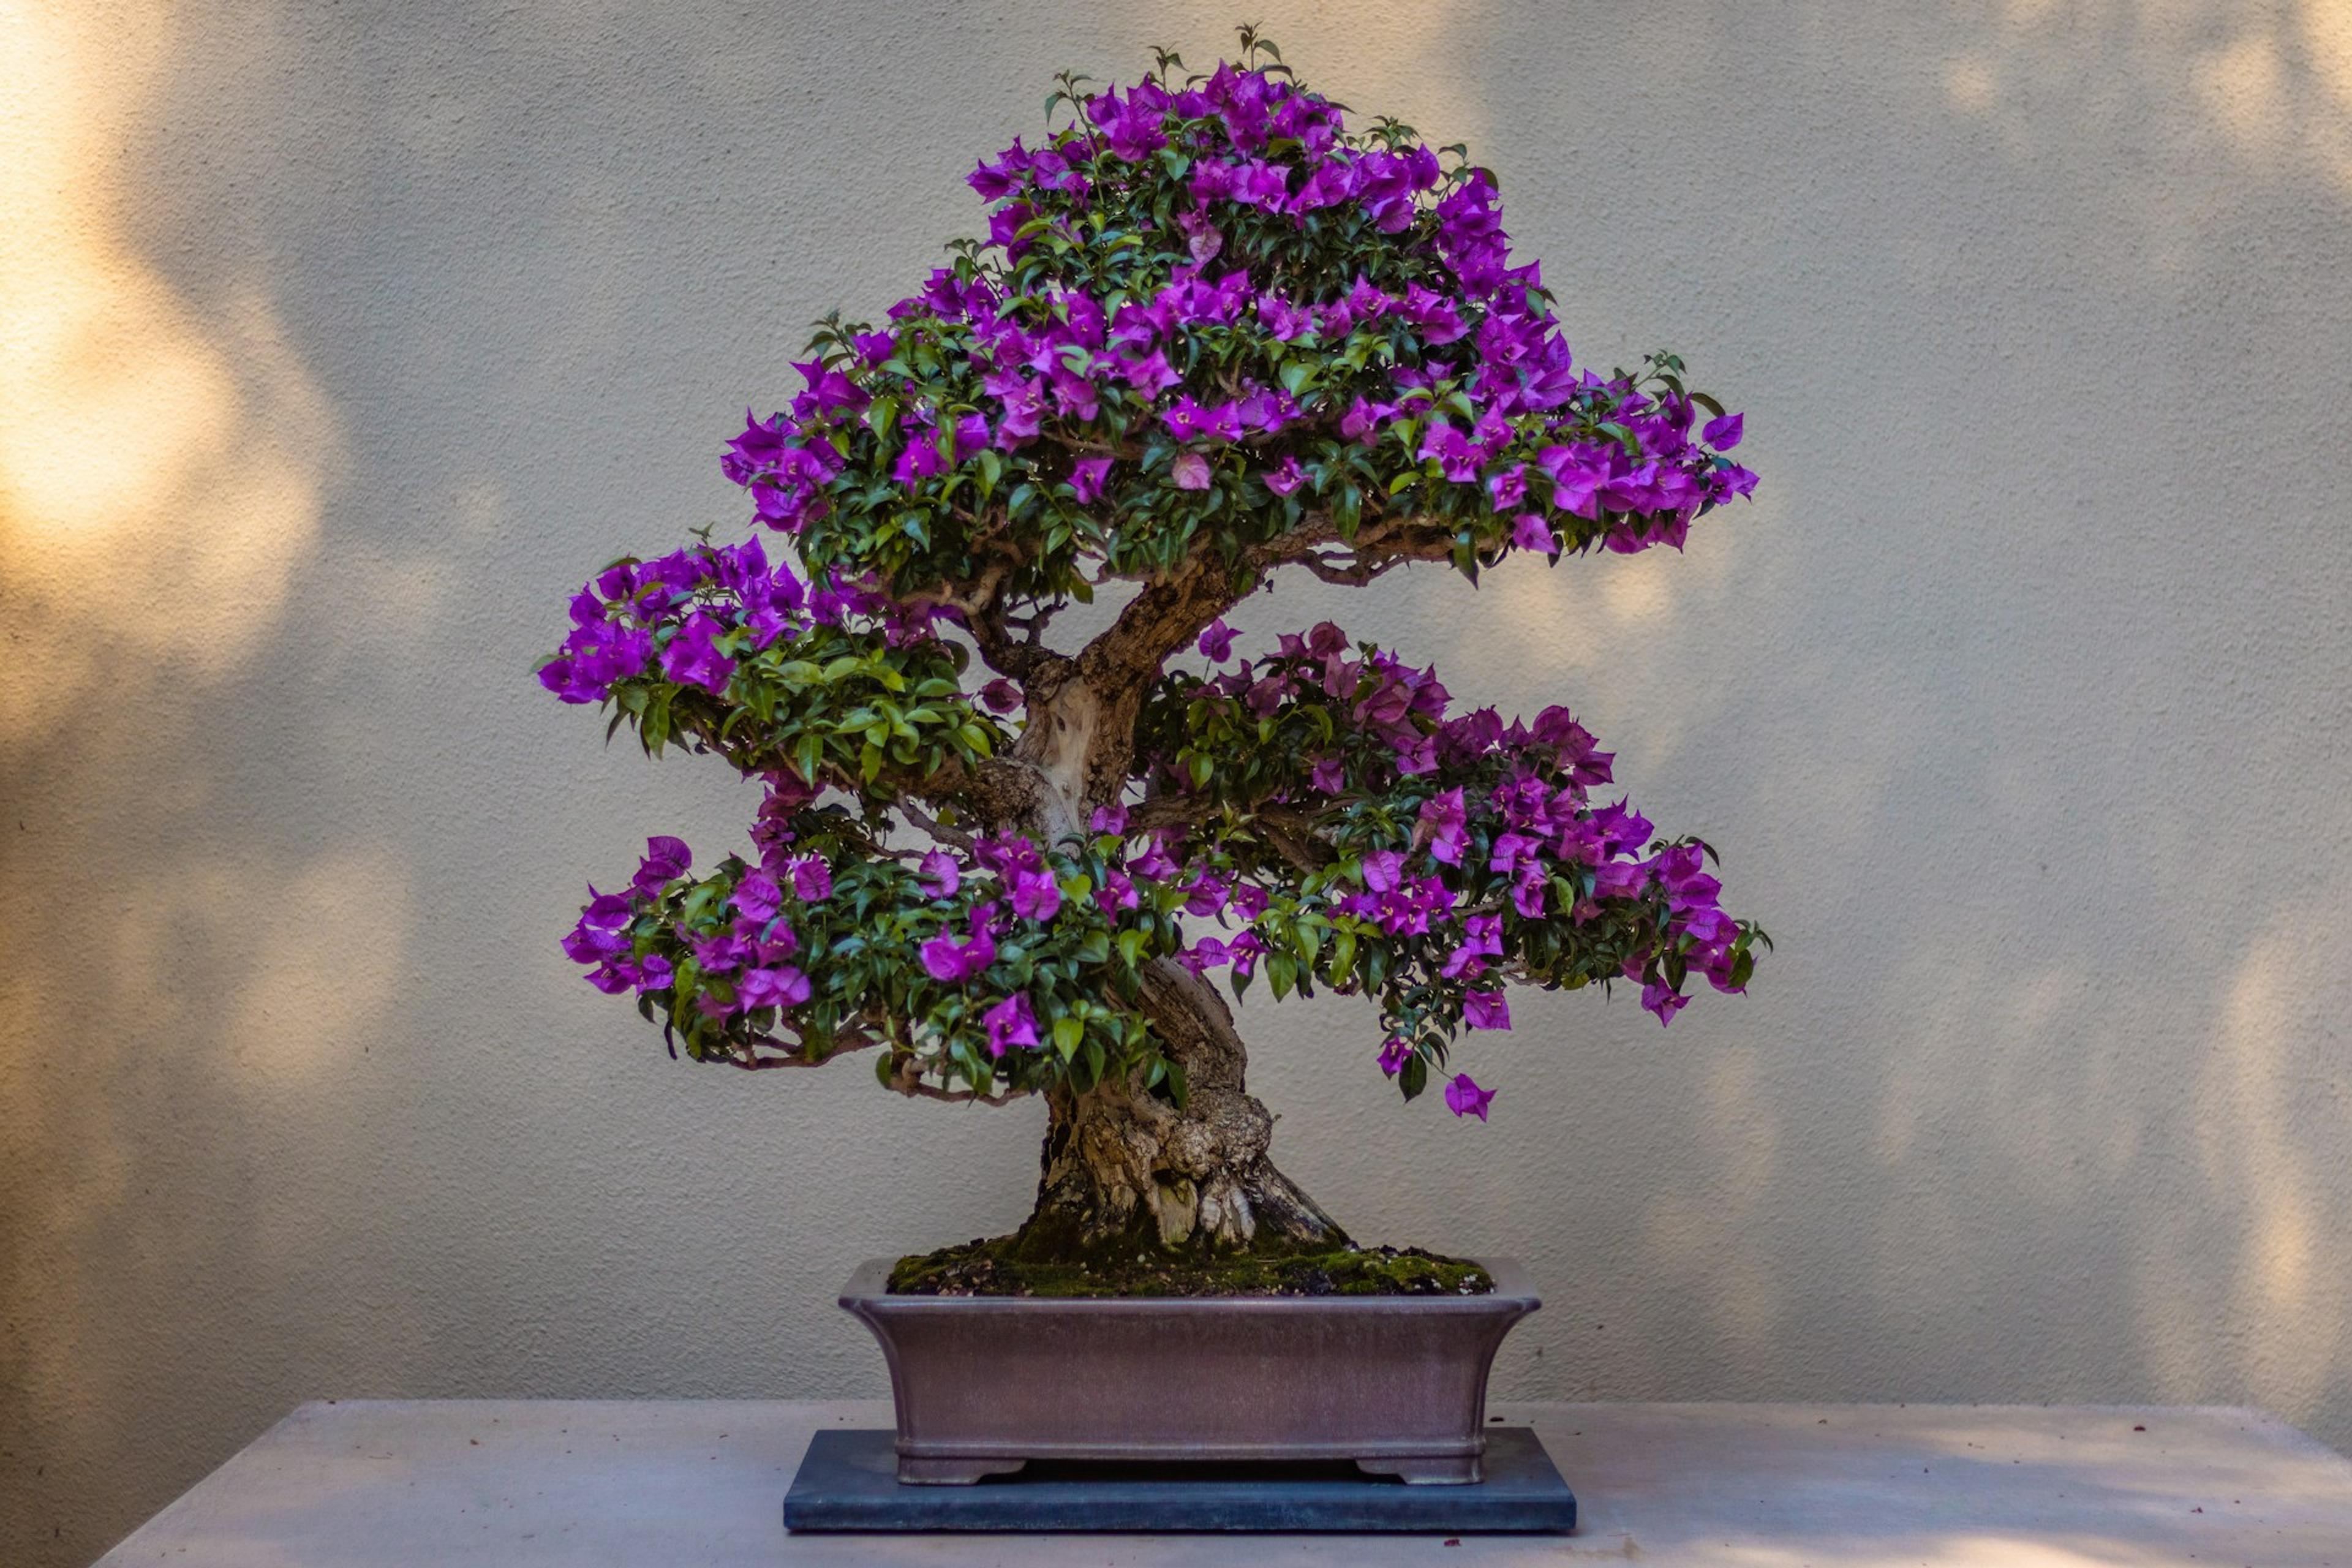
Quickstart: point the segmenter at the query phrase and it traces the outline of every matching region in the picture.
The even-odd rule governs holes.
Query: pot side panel
[[[1415,1479],[1475,1479],[1487,1373],[1505,1333],[1539,1303],[1524,1289],[1475,1298],[1202,1299],[1117,1301],[983,1298],[904,1298],[855,1289],[842,1301],[877,1333],[891,1367],[904,1461],[987,1458],[1424,1458],[1442,1462],[1426,1477],[1410,1464],[1393,1468]],[[951,1464],[930,1464],[931,1479],[960,1479]]]

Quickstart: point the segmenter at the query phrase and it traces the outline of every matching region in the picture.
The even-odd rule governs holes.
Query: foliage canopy
[[[1244,658],[1220,616],[1286,566],[1354,584],[1411,562],[1444,562],[1471,579],[1507,555],[1680,546],[1691,521],[1755,486],[1731,456],[1742,428],[1664,352],[1606,376],[1573,363],[1536,265],[1511,265],[1493,174],[1388,119],[1349,131],[1342,107],[1297,85],[1272,46],[1244,29],[1240,59],[1190,78],[1171,53],[1133,87],[1092,94],[1068,75],[1047,101],[1050,132],[974,170],[989,226],[880,323],[823,322],[790,410],[748,421],[723,460],[762,529],[746,542],[614,562],[574,598],[572,634],[540,676],[565,701],[608,704],[646,747],[714,752],[766,786],[753,850],[696,875],[683,843],[657,837],[626,890],[593,895],[565,947],[604,991],[627,994],[696,1059],[786,1067],[872,1047],[881,1081],[908,1093],[983,1100],[1127,1075],[1181,1100],[1185,1088],[1139,1005],[1144,968],[1169,959],[1284,996],[1325,988],[1376,998],[1385,1036],[1377,1061],[1412,1097],[1443,1068],[1459,1029],[1509,1027],[1503,981],[1570,987],[1630,978],[1664,1023],[1696,976],[1730,992],[1747,984],[1763,934],[1721,910],[1704,844],[1661,838],[1627,803],[1595,801],[1612,761],[1562,708],[1522,723],[1454,708],[1434,675],[1321,624]],[[1073,651],[1046,635],[1058,610],[1126,594],[1110,627]],[[1484,1118],[1491,1091],[1453,1073],[1446,1102]]]

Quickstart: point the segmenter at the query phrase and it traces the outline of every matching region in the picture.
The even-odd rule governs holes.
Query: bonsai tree
[[[722,460],[758,525],[750,537],[613,563],[573,599],[572,632],[540,679],[566,702],[607,704],[646,749],[712,752],[764,787],[750,847],[698,872],[684,842],[656,837],[625,889],[594,889],[565,949],[694,1060],[767,1071],[866,1053],[880,1083],[903,1094],[992,1104],[1042,1094],[1051,1110],[1035,1211],[1004,1251],[1032,1260],[1335,1249],[1346,1237],[1267,1157],[1271,1118],[1244,1085],[1244,1048],[1221,991],[1363,994],[1379,1007],[1362,1066],[1484,1120],[1496,1091],[1454,1068],[1458,1032],[1509,1028],[1506,985],[1639,984],[1643,1006],[1670,1022],[1698,980],[1727,992],[1746,985],[1763,934],[1722,911],[1704,843],[1665,838],[1607,786],[1612,760],[1562,707],[1524,722],[1455,707],[1435,675],[1325,623],[1246,647],[1222,617],[1293,574],[1357,586],[1412,563],[1441,563],[1472,579],[1507,556],[1680,547],[1690,522],[1756,484],[1728,455],[1742,428],[1664,353],[1604,375],[1573,363],[1537,266],[1510,264],[1492,174],[1389,119],[1354,128],[1245,28],[1238,61],[1191,78],[1170,52],[1134,87],[1091,95],[1066,74],[1039,147],[1013,146],[971,173],[989,226],[877,324],[821,322],[789,410],[747,422]],[[1076,603],[1098,629],[1056,639],[1052,623]]]

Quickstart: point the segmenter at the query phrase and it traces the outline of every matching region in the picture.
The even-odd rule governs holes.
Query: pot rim
[[[868,1258],[856,1268],[841,1289],[838,1305],[859,1316],[877,1308],[895,1313],[989,1310],[1017,1313],[1147,1314],[1213,1308],[1222,1312],[1394,1312],[1398,1310],[1479,1313],[1507,1308],[1524,1315],[1541,1305],[1531,1279],[1516,1258],[1465,1258],[1488,1272],[1495,1289],[1475,1295],[1396,1294],[1297,1296],[1234,1295],[1107,1297],[1063,1297],[892,1294],[887,1285],[898,1257]]]

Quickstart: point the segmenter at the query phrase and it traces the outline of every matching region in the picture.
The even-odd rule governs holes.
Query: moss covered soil
[[[1072,1261],[1034,1259],[1017,1256],[1014,1237],[982,1239],[900,1259],[890,1273],[891,1294],[1063,1298],[1271,1297],[1483,1295],[1494,1290],[1493,1279],[1476,1264],[1413,1248],[1357,1247],[1299,1253],[1180,1255],[1149,1252]]]

